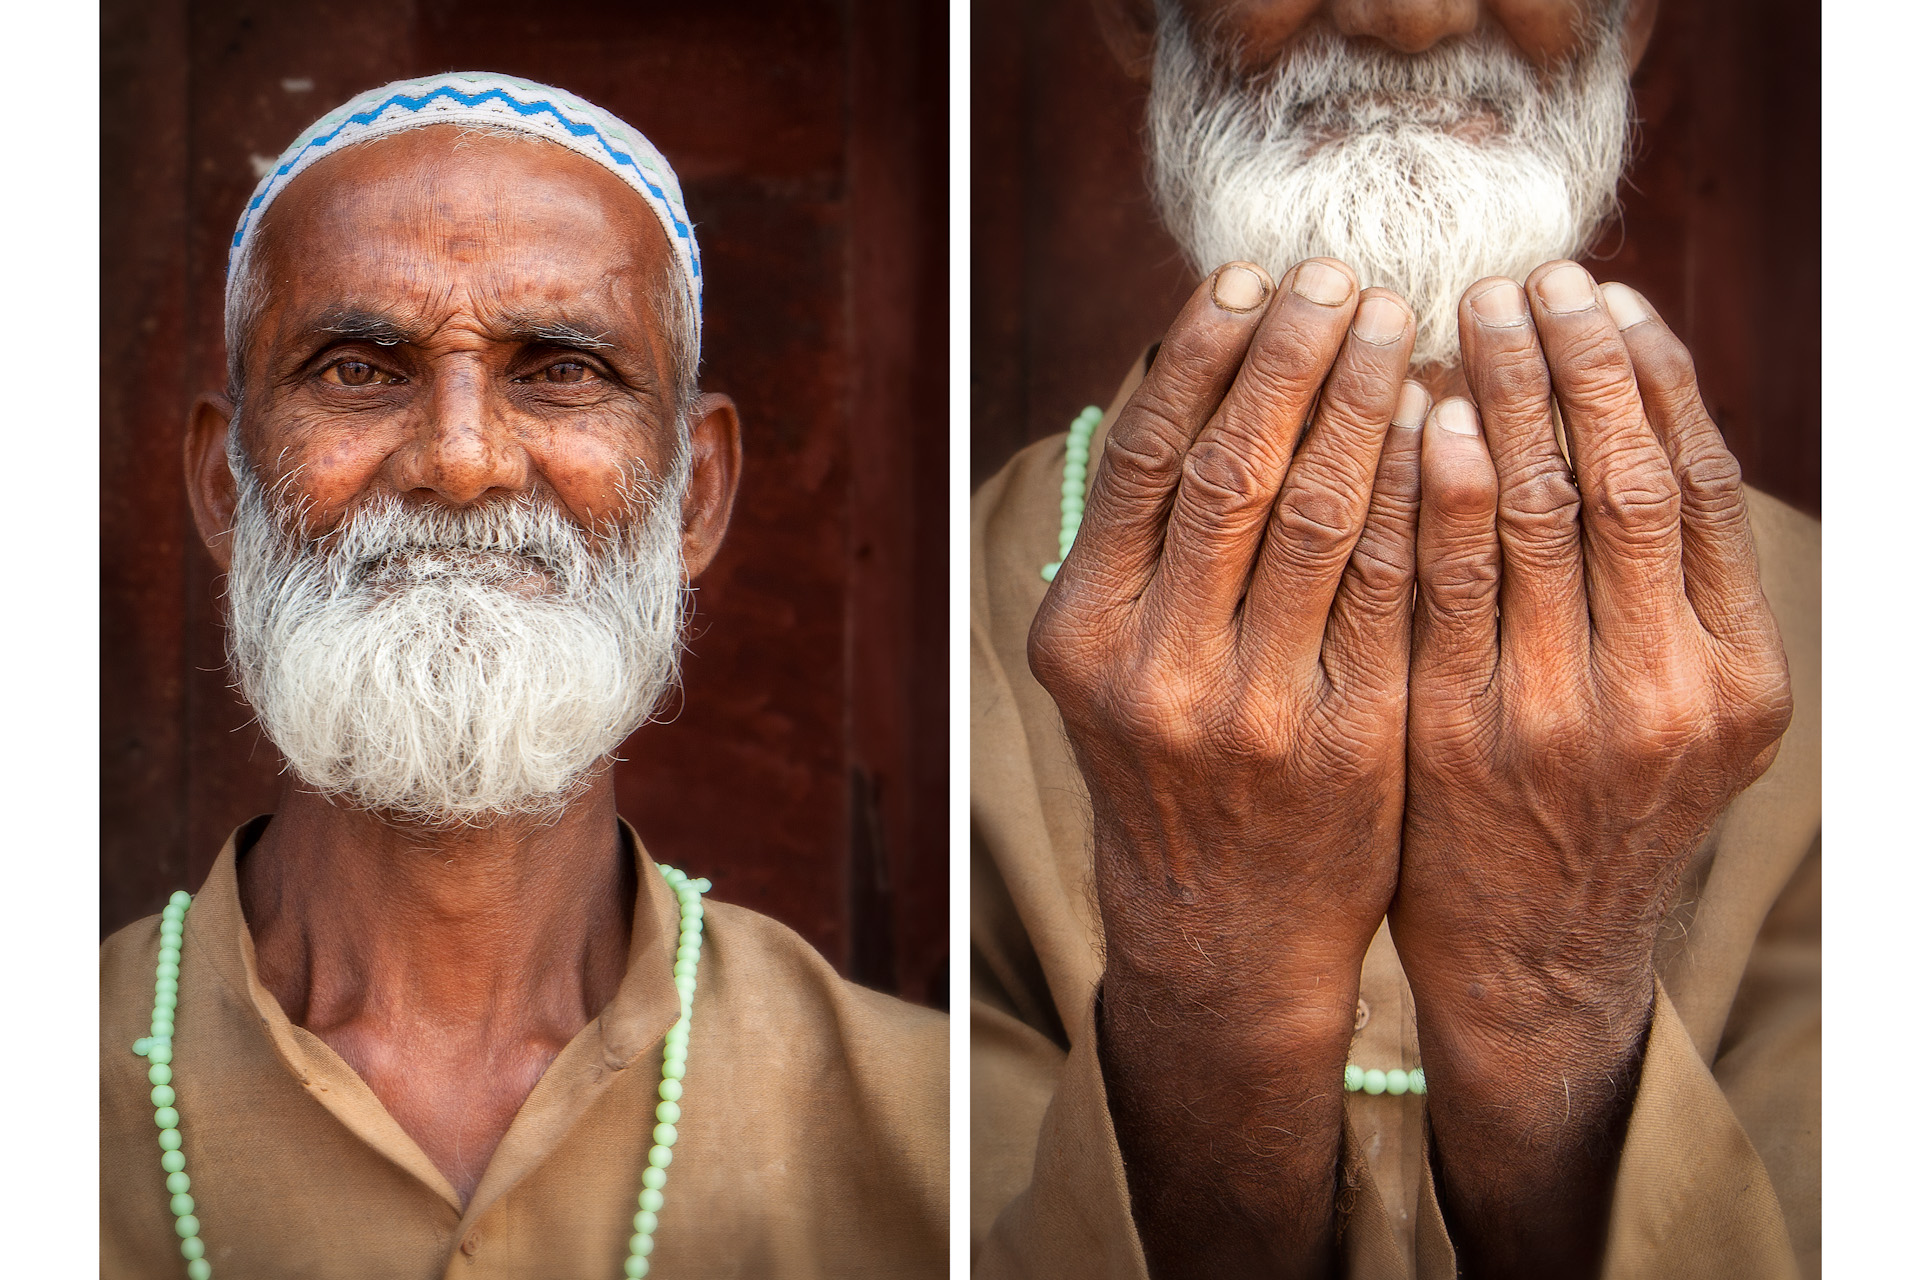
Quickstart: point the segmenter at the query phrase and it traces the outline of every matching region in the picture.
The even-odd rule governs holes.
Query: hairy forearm
[[[1585,1276],[1597,1274],[1604,1251],[1613,1182],[1628,1124],[1651,1012],[1651,971],[1632,978],[1507,976],[1457,965],[1426,968],[1427,980],[1414,982],[1439,1195],[1464,1272],[1478,1277]],[[1424,958],[1417,957],[1409,965],[1410,981]]]
[[[1099,1042],[1105,1082],[1149,1271],[1154,1277],[1323,1276],[1330,1272],[1343,1100],[1341,1074],[1351,1034],[1358,970],[1291,983],[1268,973],[1257,989],[1226,977],[1213,986],[1142,973],[1110,956],[1099,1008]]]

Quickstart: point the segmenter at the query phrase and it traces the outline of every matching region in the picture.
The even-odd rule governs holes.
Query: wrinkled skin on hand
[[[1465,398],[1435,406],[1405,376],[1404,305],[1325,261],[1294,269],[1274,288],[1254,269],[1224,268],[1187,304],[1145,381],[1113,424],[1080,530],[1029,636],[1031,668],[1056,701],[1090,793],[1106,959],[1099,1019],[1100,1055],[1143,1241],[1154,1275],[1315,1274],[1329,1265],[1343,1067],[1362,954],[1390,905],[1393,935],[1416,999],[1441,1200],[1463,1264],[1484,1275],[1590,1274],[1599,1263],[1610,1191],[1652,1005],[1654,932],[1700,839],[1730,800],[1768,766],[1792,711],[1783,654],[1760,584],[1736,466],[1701,403],[1687,352],[1638,295],[1566,263],[1543,266],[1526,282],[1483,280],[1461,302]],[[1572,462],[1555,437],[1557,404]]]
[[[1420,420],[1429,399],[1403,383],[1413,326],[1405,303],[1381,290],[1362,294],[1345,266],[1313,260],[1271,286],[1257,269],[1228,266],[1201,287],[1164,340],[1151,371],[1112,426],[1079,532],[1030,632],[1030,666],[1058,704],[1093,802],[1096,877],[1107,948],[1100,1045],[1144,1240],[1155,1274],[1311,1274],[1328,1256],[1340,1108],[1338,1075],[1351,1031],[1360,959],[1394,892],[1399,853]]]
[[[1436,1146],[1465,1255],[1486,1274],[1525,1274],[1553,1257],[1576,1273],[1596,1267],[1604,1217],[1555,1203],[1585,1195],[1604,1206],[1653,1000],[1653,938],[1691,856],[1726,805],[1769,765],[1792,712],[1784,652],[1763,594],[1736,464],[1702,405],[1686,349],[1634,291],[1612,283],[1600,290],[1577,264],[1553,262],[1534,271],[1523,290],[1510,280],[1480,281],[1460,307],[1465,374],[1474,398],[1438,404],[1426,430],[1418,553],[1420,586],[1410,678],[1405,833],[1392,931],[1416,999]],[[1571,465],[1555,442],[1552,403],[1562,412]]]

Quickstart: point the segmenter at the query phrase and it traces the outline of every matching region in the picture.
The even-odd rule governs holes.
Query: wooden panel
[[[708,870],[724,898],[769,912],[798,930],[842,968],[924,1000],[946,961],[944,592],[923,590],[916,575],[946,560],[944,519],[927,519],[916,501],[945,491],[945,303],[944,255],[945,28],[888,6],[844,0],[704,6],[592,3],[554,12],[508,3],[192,0],[171,18],[176,48],[125,45],[166,82],[135,93],[108,78],[107,119],[140,115],[156,100],[182,117],[176,226],[109,225],[174,272],[186,331],[146,353],[175,382],[142,402],[164,457],[102,476],[108,512],[134,501],[172,513],[173,543],[142,548],[146,519],[131,514],[106,529],[108,615],[121,608],[116,574],[172,572],[177,604],[141,637],[108,626],[107,688],[151,669],[160,688],[122,713],[130,726],[105,745],[109,836],[103,867],[103,927],[154,909],[187,868],[197,880],[233,824],[272,805],[278,761],[225,683],[212,561],[182,530],[177,434],[192,392],[223,380],[219,298],[226,242],[256,171],[320,111],[380,81],[450,66],[485,67],[561,84],[634,122],[675,162],[703,243],[707,314],[702,385],[731,393],[740,405],[748,453],[743,489],[726,547],[699,587],[683,700],[669,722],[636,733],[615,770],[621,804],[661,859]],[[178,743],[173,773],[146,780],[126,742],[132,726]],[[145,177],[107,165],[108,207],[138,208],[151,197]],[[109,271],[109,350],[120,316]],[[176,813],[171,831],[154,831],[154,811]]]
[[[1691,346],[1706,399],[1752,482],[1808,511],[1819,512],[1819,7],[1804,0],[1683,0],[1665,5],[1635,85],[1643,135],[1622,196],[1621,223],[1601,239],[1592,269],[1640,287]],[[1085,403],[1103,403],[1133,360],[1158,333],[1194,283],[1146,199],[1139,138],[1145,89],[1124,77],[1101,41],[1087,0],[982,0],[974,6],[973,476],[982,480],[1024,443],[1061,431]]]

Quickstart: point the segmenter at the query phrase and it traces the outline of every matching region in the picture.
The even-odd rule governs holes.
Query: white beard
[[[1309,38],[1249,84],[1210,64],[1174,7],[1163,5],[1148,111],[1148,143],[1156,204],[1166,225],[1202,274],[1234,259],[1258,263],[1276,278],[1302,258],[1331,255],[1354,267],[1363,286],[1387,286],[1409,301],[1418,324],[1413,364],[1458,364],[1457,304],[1470,284],[1492,274],[1522,279],[1541,262],[1579,255],[1613,209],[1631,129],[1629,72],[1618,36],[1619,11],[1573,63],[1543,78],[1503,36],[1487,27],[1412,57],[1327,34]]]
[[[315,790],[364,809],[434,825],[472,824],[508,815],[548,815],[560,810],[627,735],[649,718],[677,678],[686,588],[680,552],[680,515],[687,479],[685,453],[662,485],[628,485],[646,516],[609,533],[598,549],[572,518],[550,504],[516,500],[462,510],[426,507],[389,497],[353,513],[339,529],[315,540],[300,536],[242,461],[235,464],[239,494],[229,583],[229,661],[241,690],[295,775]]]

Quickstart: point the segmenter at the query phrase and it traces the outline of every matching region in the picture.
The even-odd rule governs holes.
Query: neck
[[[625,971],[636,889],[634,868],[621,846],[610,778],[603,769],[584,793],[555,818],[446,829],[394,824],[368,812],[343,807],[292,783],[285,788],[273,820],[240,865],[240,892],[263,983],[295,1023],[328,1040],[343,1026],[402,1037],[425,1032],[446,1043],[545,1041],[558,1050],[610,1000]]]

